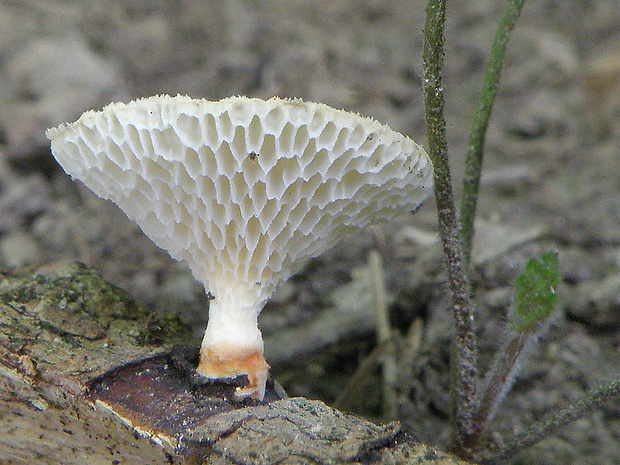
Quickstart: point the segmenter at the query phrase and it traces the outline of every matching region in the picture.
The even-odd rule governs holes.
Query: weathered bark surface
[[[271,384],[265,404],[248,401],[241,405],[232,401],[233,384],[203,384],[190,370],[194,352],[142,344],[148,332],[149,316],[121,291],[108,284],[96,273],[78,264],[57,269],[39,270],[34,275],[0,274],[0,463],[107,464],[154,464],[391,463],[450,464],[461,463],[438,451],[417,442],[396,423],[379,426],[333,409],[320,402],[297,398],[283,398],[276,385]]]

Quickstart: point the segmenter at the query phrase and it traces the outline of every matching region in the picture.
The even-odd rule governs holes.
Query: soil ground
[[[0,268],[63,263],[77,259],[101,271],[105,278],[130,292],[165,323],[178,313],[193,332],[192,344],[197,345],[206,320],[206,295],[184,265],[170,259],[112,204],[102,201],[66,176],[51,157],[44,130],[109,102],[165,93],[217,99],[231,95],[298,97],[369,115],[419,141],[425,142],[421,90],[421,49],[424,2],[361,0],[214,0],[96,1],[10,0],[0,3]],[[620,0],[532,0],[527,3],[509,46],[506,65],[487,141],[473,281],[478,314],[482,374],[502,341],[502,325],[511,300],[510,287],[529,257],[557,250],[562,270],[561,313],[531,355],[494,420],[495,440],[503,440],[604,382],[619,377],[620,368]],[[287,359],[286,350],[295,328],[308,328],[323,315],[337,314],[346,294],[360,277],[370,248],[381,245],[394,327],[405,334],[412,325],[422,337],[399,383],[399,419],[423,440],[442,446],[447,438],[450,403],[447,390],[450,324],[445,279],[437,246],[434,206],[430,200],[417,215],[357,236],[315,260],[279,291],[260,316],[274,372],[289,393],[333,402],[376,342],[371,324],[341,330],[334,345],[300,349],[304,358]],[[449,1],[445,84],[449,141],[457,196],[470,123],[477,102],[487,54],[504,1]],[[522,454],[518,463],[620,464],[620,404],[617,399]],[[379,394],[380,376],[372,372],[346,408],[376,420],[385,419]]]

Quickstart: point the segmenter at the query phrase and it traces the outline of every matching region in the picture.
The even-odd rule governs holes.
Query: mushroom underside
[[[389,220],[401,212],[415,210],[432,191],[432,166],[424,150],[412,140],[370,119],[320,104],[274,98],[266,101],[241,97],[212,102],[184,97],[158,96],[121,104],[112,104],[98,112],[86,112],[77,122],[48,130],[54,156],[70,175],[80,180],[101,197],[114,201],[153,241],[177,259],[186,261],[195,277],[204,284],[211,296],[208,324],[202,346],[198,372],[209,378],[231,378],[246,374],[250,383],[238,391],[238,397],[262,398],[268,374],[257,316],[277,285],[299,269],[310,259],[332,246],[343,236],[376,221]]]

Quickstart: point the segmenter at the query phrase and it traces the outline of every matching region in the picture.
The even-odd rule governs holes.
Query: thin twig
[[[388,351],[395,350],[394,346],[396,343],[394,339],[389,340],[376,346],[369,355],[365,357],[354,373],[350,378],[348,384],[338,397],[333,403],[333,407],[340,410],[344,410],[351,407],[354,403],[360,399],[362,390],[373,380],[373,372],[379,364],[381,360]]]
[[[470,260],[474,231],[474,221],[476,213],[479,185],[483,162],[483,151],[487,129],[497,91],[506,48],[510,34],[516,23],[525,0],[509,0],[496,33],[486,70],[479,104],[471,127],[467,156],[465,162],[465,171],[463,183],[463,196],[460,208],[460,222],[463,251],[467,264]]]
[[[461,449],[469,444],[474,432],[474,416],[476,409],[476,367],[477,347],[474,324],[474,317],[469,296],[470,289],[465,270],[453,196],[445,133],[444,104],[442,74],[444,48],[445,0],[429,0],[427,5],[423,56],[424,64],[424,100],[429,152],[434,168],[435,193],[438,211],[439,230],[442,240],[453,304],[453,314],[456,328],[455,353],[454,363],[456,380],[455,387],[455,396],[457,400],[457,435],[455,439],[457,447]]]
[[[412,366],[414,358],[416,357],[419,352],[422,345],[422,340],[424,331],[423,324],[423,320],[421,317],[417,317],[411,324],[406,334],[406,338],[404,342],[404,347],[400,359],[400,365],[405,367]]]
[[[529,447],[548,436],[567,424],[575,421],[613,397],[620,395],[620,380],[616,380],[606,385],[593,389],[587,393],[585,397],[558,412],[550,414],[537,424],[525,432],[519,435],[509,444],[491,457],[483,460],[483,462],[491,464],[502,463],[506,460],[522,450]]]
[[[475,423],[475,441],[488,426],[499,404],[509,389],[518,369],[518,362],[525,352],[526,345],[531,345],[534,336],[526,331],[512,335],[505,347],[499,350],[497,360],[491,376],[480,401]]]
[[[389,309],[388,309],[382,258],[379,252],[375,248],[369,252],[369,263],[371,272],[373,287],[373,292],[375,299],[375,310],[377,321],[377,330],[378,344],[382,345],[393,339],[393,331],[390,324],[389,317]],[[398,399],[396,390],[398,371],[395,348],[393,344],[387,348],[392,349],[385,352],[382,362],[383,390],[383,415],[386,420],[393,420],[397,418],[398,410]]]

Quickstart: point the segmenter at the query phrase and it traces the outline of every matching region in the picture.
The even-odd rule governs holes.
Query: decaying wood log
[[[239,403],[232,400],[233,389],[241,380],[229,383],[207,383],[191,371],[197,351],[168,345],[146,345],[149,315],[122,291],[105,282],[96,272],[77,263],[56,269],[38,270],[33,274],[0,273],[0,463],[75,464],[190,464],[396,463],[449,464],[464,463],[418,442],[397,423],[380,426],[333,409],[320,402],[287,397],[276,383],[269,382],[265,404],[250,400]]]

